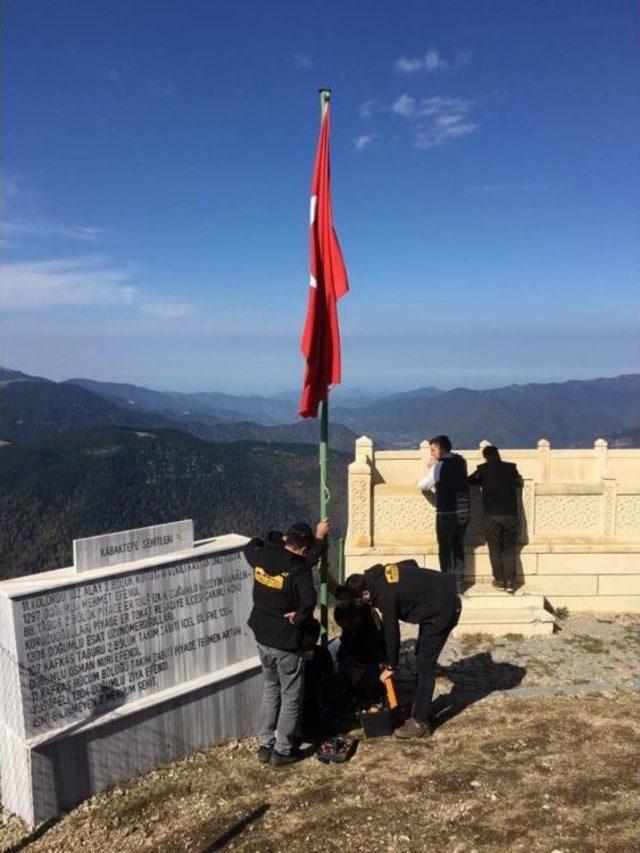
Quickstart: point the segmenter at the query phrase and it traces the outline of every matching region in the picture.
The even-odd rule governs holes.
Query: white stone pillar
[[[539,473],[538,482],[550,482],[551,476],[551,464],[550,453],[551,453],[549,440],[544,439],[539,440],[537,445],[539,457]]]
[[[594,451],[596,458],[596,465],[599,478],[604,478],[607,473],[607,463],[608,445],[606,440],[599,438],[594,443]]]
[[[431,457],[430,445],[428,441],[424,440],[419,444],[420,458],[420,471],[416,480],[420,479],[426,475]]]
[[[604,500],[603,513],[603,534],[605,538],[615,538],[616,530],[617,483],[616,478],[611,476],[605,476],[602,478],[604,490],[603,496]]]
[[[373,443],[368,437],[364,436],[357,439],[355,447],[355,461],[350,464],[348,470],[348,493],[349,507],[348,530],[348,543],[351,547],[366,548],[372,546],[372,524],[373,520],[372,505],[372,470],[374,458]]]
[[[535,523],[535,480],[532,478],[523,478],[524,482],[522,493],[522,509],[523,515],[520,519],[519,532],[519,541],[523,544],[530,542],[534,539]]]

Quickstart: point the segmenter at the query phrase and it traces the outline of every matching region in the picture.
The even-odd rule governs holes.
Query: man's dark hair
[[[361,611],[361,607],[352,598],[344,598],[336,604],[334,611],[334,619],[337,625],[343,630],[352,627],[360,615]]]
[[[364,574],[355,573],[350,575],[346,580],[344,585],[344,589],[347,597],[355,600],[361,596],[365,592],[367,588]]]
[[[487,445],[483,447],[482,454],[485,460],[490,461],[499,461],[501,457],[499,451],[497,447],[493,445]]]
[[[439,446],[446,454],[452,450],[452,445],[451,441],[448,436],[444,435],[437,435],[429,440],[429,444]]]
[[[315,537],[311,528],[307,523],[301,522],[294,522],[287,530],[285,536],[286,544],[294,546],[296,548],[308,548],[312,547],[315,541]]]

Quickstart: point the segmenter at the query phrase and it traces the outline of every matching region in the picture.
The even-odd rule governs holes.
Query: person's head
[[[354,573],[347,578],[344,585],[344,589],[348,597],[357,602],[363,602],[368,603],[371,599],[371,594],[366,584],[364,574]]]
[[[362,624],[362,605],[358,605],[355,600],[349,599],[344,599],[336,604],[334,611],[334,620],[343,632],[351,633],[356,632]]]
[[[486,461],[499,461],[501,457],[499,451],[497,447],[493,445],[485,445],[482,450],[482,455]]]
[[[430,449],[432,458],[437,461],[441,460],[446,454],[450,452],[452,448],[452,444],[448,436],[444,435],[437,435],[429,440]]]
[[[301,555],[306,555],[315,542],[315,537],[311,528],[307,523],[301,522],[295,522],[289,527],[284,536],[285,547],[290,551],[296,554]]]

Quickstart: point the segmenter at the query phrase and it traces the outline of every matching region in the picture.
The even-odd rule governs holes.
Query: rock
[[[470,786],[476,788],[477,788],[481,787],[481,782],[478,780],[474,780],[470,782]]]

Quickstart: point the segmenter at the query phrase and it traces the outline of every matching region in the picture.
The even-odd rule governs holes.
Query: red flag
[[[330,387],[341,382],[340,341],[337,302],[348,290],[347,274],[337,237],[334,230],[331,203],[329,146],[330,124],[328,104],[322,122],[315,161],[311,189],[310,214],[310,285],[306,320],[301,343],[302,351],[307,363],[299,413],[303,417],[317,417],[319,402],[327,398]]]

